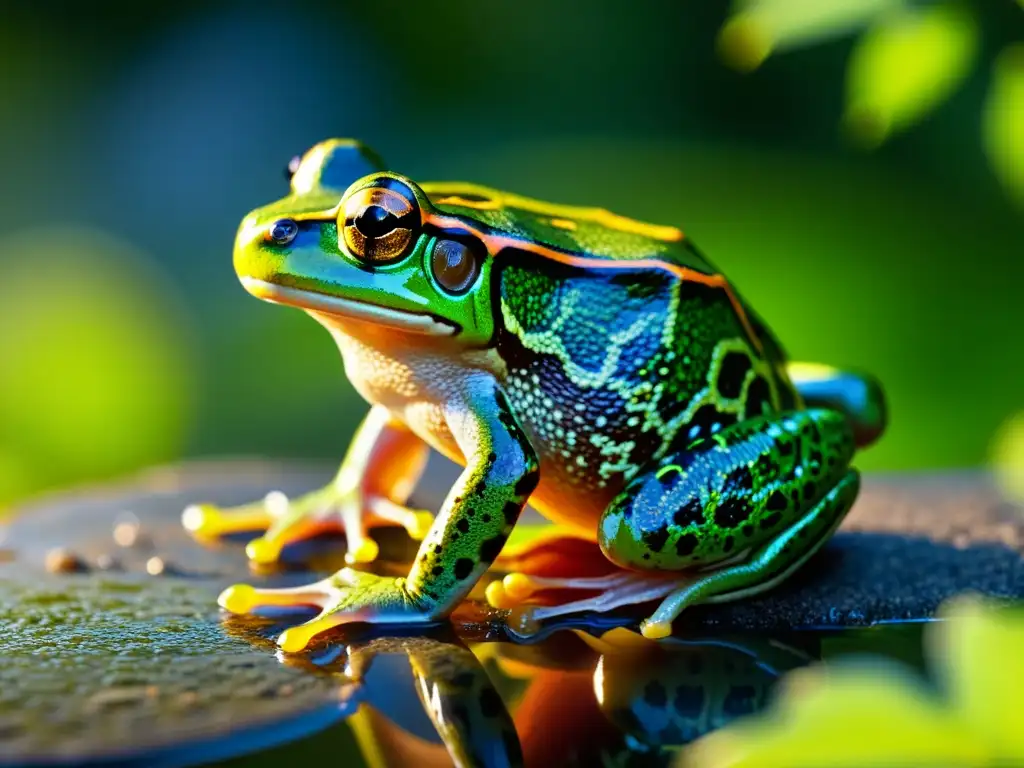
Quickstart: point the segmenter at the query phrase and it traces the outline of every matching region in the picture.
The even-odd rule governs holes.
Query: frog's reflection
[[[482,641],[477,637],[461,638],[448,627],[428,635],[350,638],[347,647],[322,645],[308,656],[280,655],[281,662],[315,673],[337,675],[352,715],[349,719],[367,764],[374,767],[413,765],[433,766],[668,765],[681,746],[765,705],[775,682],[785,672],[813,661],[818,656],[812,639],[771,640],[764,637],[697,636],[651,642],[622,627],[594,635],[578,629],[555,633],[534,644]],[[249,640],[272,645],[273,626],[255,632],[238,625],[228,631],[247,632]]]

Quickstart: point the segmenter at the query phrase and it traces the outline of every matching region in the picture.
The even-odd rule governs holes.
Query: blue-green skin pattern
[[[669,271],[642,265],[635,269],[603,269],[599,260],[658,259],[712,275],[716,271],[687,239],[674,244],[648,240],[649,248],[619,249],[614,237],[640,237],[615,233],[603,252],[573,241],[573,233],[532,225],[533,213],[506,209],[492,213],[438,205],[441,210],[479,222],[491,214],[502,231],[519,230],[525,239],[585,255],[595,266],[582,267],[556,262],[536,253],[507,248],[496,256],[501,319],[495,346],[509,367],[505,386],[510,403],[537,451],[545,484],[562,492],[562,504],[572,506],[575,495],[609,494],[611,501],[600,520],[597,536],[607,557],[627,568],[677,570],[717,562],[766,541],[815,507],[847,473],[855,445],[851,426],[839,411],[805,408],[785,373],[782,349],[749,307],[744,307],[757,338],[751,338],[724,289],[681,278]],[[830,515],[845,513],[853,494],[845,493]]]

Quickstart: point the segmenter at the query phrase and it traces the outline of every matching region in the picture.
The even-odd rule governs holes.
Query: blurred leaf
[[[997,58],[983,115],[983,134],[985,147],[992,165],[1000,179],[1017,200],[1024,204],[1024,44],[1019,43],[1008,47]]]
[[[170,288],[137,251],[96,231],[45,229],[7,237],[0,252],[4,280],[0,286],[0,484],[0,502],[58,484],[107,476],[178,456],[191,423],[191,363],[184,332],[189,320],[169,298]]]
[[[1024,611],[995,611],[976,598],[961,598],[949,603],[942,612],[951,618],[942,631],[927,634],[929,655],[942,672],[951,710],[961,723],[971,729],[979,740],[987,744],[993,754],[1001,756],[1007,764],[1020,764],[1024,759],[1024,731],[1021,727],[1019,702],[1021,685],[1024,681],[1024,656],[1020,653],[1024,644]]]
[[[945,700],[938,697],[907,669],[870,656],[858,662],[840,661],[796,671],[785,678],[775,703],[765,712],[708,735],[683,754],[679,765],[773,767],[894,765],[943,766],[1020,765],[1024,759],[1024,742],[1019,725],[1019,687],[1024,677],[1024,659],[1019,652],[1024,640],[1024,611],[1006,612],[977,598],[955,598],[940,609],[943,621],[928,625],[925,641],[930,667],[944,684]]]
[[[1002,492],[1009,500],[1024,504],[1024,410],[1011,416],[1001,425],[992,441],[992,466],[994,474]]]
[[[843,119],[852,137],[861,144],[872,147],[882,143],[889,136],[914,124],[949,97],[965,78],[973,64],[979,44],[978,27],[970,9],[953,1],[920,9],[904,9],[884,16],[858,40],[850,59],[847,75],[847,108]]]
[[[831,0],[825,3],[818,0],[741,0],[734,4],[735,12],[722,28],[718,42],[720,55],[730,66],[741,71],[749,71],[758,67],[771,53],[807,45],[848,34],[865,26],[882,12],[902,5],[904,0]]]

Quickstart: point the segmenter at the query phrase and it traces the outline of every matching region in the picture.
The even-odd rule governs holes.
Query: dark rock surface
[[[239,540],[210,549],[196,544],[179,525],[182,507],[198,499],[228,504],[250,501],[275,488],[294,495],[329,480],[333,468],[231,461],[152,470],[124,483],[49,497],[25,506],[0,532],[0,760],[0,765],[107,755],[115,744],[119,759],[145,755],[139,765],[181,765],[256,749],[323,728],[346,714],[338,677],[310,663],[279,659],[271,640],[287,622],[220,619],[215,603],[217,591],[236,581],[282,585],[313,580],[305,566],[262,575],[250,572]],[[799,574],[769,594],[742,603],[693,608],[677,624],[677,629],[776,631],[928,619],[945,598],[969,590],[1006,598],[1024,598],[1024,512],[1002,501],[988,477],[980,473],[867,476],[860,499],[840,532]],[[435,509],[454,476],[453,466],[432,460],[415,503]],[[316,543],[306,551],[320,571],[341,567],[341,539]],[[60,547],[82,564],[80,572],[53,574],[46,571],[47,554]],[[381,537],[384,552],[409,553],[411,545],[403,537]],[[118,523],[134,528],[130,547],[116,543],[113,532]]]

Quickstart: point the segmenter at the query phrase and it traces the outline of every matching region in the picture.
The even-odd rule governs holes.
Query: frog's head
[[[466,232],[448,231],[429,222],[435,211],[423,190],[408,178],[383,170],[379,157],[355,141],[333,139],[319,143],[289,165],[291,195],[248,214],[238,230],[234,252],[234,267],[246,290],[261,299],[302,308],[327,324],[341,323],[353,328],[368,323],[386,331],[455,337],[465,346],[487,345],[494,331],[490,291],[491,261],[481,243]]]

